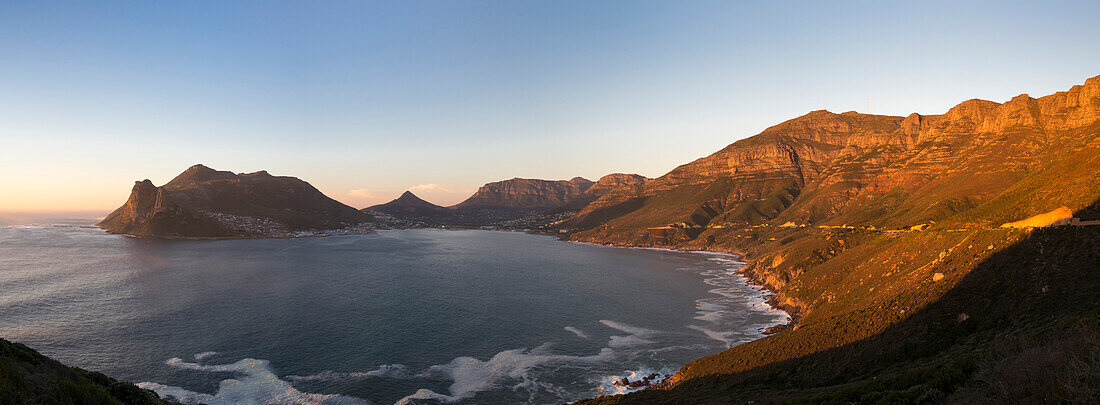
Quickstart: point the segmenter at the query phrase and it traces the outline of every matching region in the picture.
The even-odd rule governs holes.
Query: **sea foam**
[[[305,393],[296,389],[288,382],[281,379],[273,372],[268,361],[248,358],[230,364],[218,365],[204,365],[186,362],[179,358],[172,358],[165,363],[180,369],[211,372],[227,372],[238,373],[238,378],[221,380],[217,393],[213,394],[200,393],[177,387],[151,382],[143,382],[136,384],[141,388],[153,390],[162,397],[173,398],[185,404],[193,404],[202,403],[210,405],[233,404],[322,404],[326,405],[337,404],[370,404],[367,400],[343,395]]]

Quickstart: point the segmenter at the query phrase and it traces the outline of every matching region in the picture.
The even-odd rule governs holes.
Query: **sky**
[[[899,2],[675,1],[410,1],[229,2],[0,1],[0,211],[109,211],[125,202],[134,181],[148,178],[160,186],[194,163],[236,172],[264,171],[303,178],[331,197],[358,208],[391,200],[408,188],[431,202],[449,206],[466,198],[482,184],[514,177],[564,179],[628,172],[654,177],[780,122],[819,109],[896,115],[940,113],[971,97],[1002,101],[1024,92],[1036,97],[1062,90],[1100,73],[1100,1]]]

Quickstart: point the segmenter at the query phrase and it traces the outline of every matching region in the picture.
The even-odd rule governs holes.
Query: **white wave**
[[[628,336],[619,336],[615,335],[611,336],[608,346],[614,348],[619,348],[656,343],[648,338],[657,334],[658,332],[653,330],[634,326],[610,320],[600,320],[601,323],[608,327],[628,333]]]
[[[298,376],[294,375],[283,377],[288,380],[296,382],[307,381],[332,381],[350,379],[385,378],[404,379],[408,379],[413,377],[406,366],[401,364],[394,364],[390,365],[383,365],[376,369],[364,372],[344,372],[326,371],[316,374],[305,376]]]
[[[653,341],[632,335],[630,336],[611,336],[609,341],[608,346],[614,348],[621,348],[656,343]]]
[[[207,352],[202,352],[194,355],[194,358],[196,361],[205,359],[212,356],[217,354],[217,352],[213,351],[205,351]]]
[[[296,389],[288,382],[280,379],[272,370],[268,361],[246,358],[234,363],[221,365],[204,365],[186,362],[179,358],[172,358],[165,363],[179,369],[213,372],[231,372],[239,374],[238,378],[221,380],[217,393],[213,394],[200,393],[177,387],[151,382],[143,382],[136,384],[141,388],[150,389],[163,397],[170,397],[186,404],[204,403],[210,405],[233,404],[326,404],[369,404],[368,401],[358,398],[333,394],[324,394],[304,393]]]
[[[588,339],[589,337],[588,335],[579,329],[575,327],[569,326],[565,326],[564,329],[565,330],[570,332],[573,333],[579,337],[584,339]]]
[[[541,386],[531,378],[530,372],[537,367],[555,365],[573,365],[590,364],[610,361],[615,357],[615,351],[610,348],[604,348],[597,354],[590,356],[557,355],[549,353],[549,345],[543,345],[537,348],[529,350],[523,348],[501,351],[488,360],[484,361],[469,357],[457,357],[447,364],[432,366],[422,374],[430,376],[440,376],[453,382],[449,388],[449,394],[441,394],[428,389],[420,389],[414,393],[397,401],[397,405],[411,404],[415,399],[429,399],[444,402],[454,402],[472,397],[477,393],[497,387],[507,381],[521,381],[514,387],[533,389]]]
[[[600,320],[599,322],[608,327],[633,335],[641,337],[650,336],[658,333],[657,331],[645,328],[634,326],[619,322],[608,320]]]
[[[746,278],[738,272],[744,263],[734,259],[716,257],[709,259],[724,264],[728,262],[734,266],[701,272],[705,276],[704,283],[716,287],[707,291],[715,296],[696,300],[696,315],[694,319],[706,322],[709,326],[688,325],[688,328],[699,331],[709,338],[723,343],[727,348],[765,336],[763,331],[766,327],[790,320],[788,314],[767,304],[766,298],[767,292],[759,287],[749,284]]]
[[[697,330],[704,333],[708,337],[714,340],[721,342],[725,344],[726,348],[732,347],[733,343],[730,337],[731,332],[721,331],[717,331],[709,329],[696,325],[689,325],[688,328],[692,329]]]

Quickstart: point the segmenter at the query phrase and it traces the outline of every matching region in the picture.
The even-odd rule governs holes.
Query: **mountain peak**
[[[237,178],[236,174],[226,171],[218,171],[201,164],[195,164],[187,169],[167,183],[164,187],[172,188],[192,186],[199,183],[213,180]]]
[[[389,202],[372,206],[364,209],[361,211],[371,211],[380,212],[392,215],[403,215],[426,216],[436,217],[449,215],[451,210],[426,201],[420,198],[410,191],[407,190],[397,198]]]

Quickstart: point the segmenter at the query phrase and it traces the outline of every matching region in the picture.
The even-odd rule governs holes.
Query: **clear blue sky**
[[[731,2],[561,1],[223,2],[102,2],[0,1],[0,210],[71,209],[109,210],[124,201],[134,180],[149,178],[159,185],[195,162],[237,172],[261,170],[304,178],[332,197],[359,207],[391,199],[414,185],[426,199],[443,204],[457,203],[482,183],[513,177],[560,179],[581,176],[593,179],[610,172],[634,172],[653,177],[781,121],[818,109],[903,115],[912,112],[935,114],[971,97],[1002,101],[1023,92],[1037,96],[1068,88],[1100,73],[1100,1],[1070,2]]]

